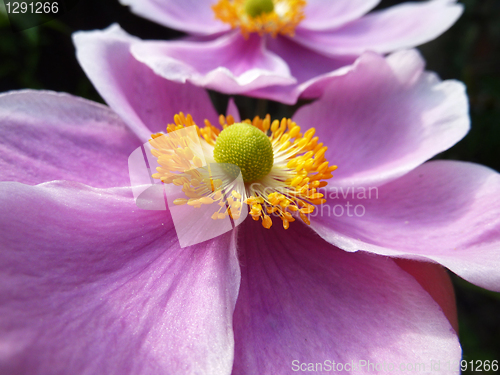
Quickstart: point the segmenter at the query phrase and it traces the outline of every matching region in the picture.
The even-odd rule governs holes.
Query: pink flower
[[[327,193],[328,202],[317,209],[350,202],[366,206],[364,216],[311,216],[311,227],[296,219],[287,231],[275,223],[269,230],[249,219],[236,230],[196,246],[180,249],[169,212],[139,210],[132,197],[127,166],[128,155],[153,133],[163,130],[176,112],[192,113],[195,123],[219,121],[205,91],[189,84],[182,85],[160,78],[130,54],[130,41],[126,36],[87,43],[87,34],[78,34],[79,59],[112,109],[61,93],[25,91],[0,95],[1,142],[0,151],[1,190],[0,263],[0,374],[288,374],[321,362],[324,372],[332,366],[357,366],[358,373],[370,373],[375,365],[425,364],[422,373],[436,373],[431,360],[457,364],[462,354],[455,330],[453,298],[449,280],[436,263],[441,263],[464,278],[486,288],[499,291],[499,174],[487,168],[469,163],[446,161],[423,162],[459,141],[468,131],[467,101],[463,85],[453,81],[441,82],[435,75],[423,72],[423,62],[415,51],[400,52],[385,59],[373,53],[364,54],[348,71],[334,78],[321,100],[301,108],[293,118],[304,130],[314,125],[321,140],[330,147],[324,156],[339,166]],[[378,198],[328,197],[337,189],[351,187],[377,187]]]
[[[383,54],[420,45],[437,37],[449,28],[461,15],[463,7],[454,0],[437,0],[415,3],[411,2],[366,14],[381,1],[377,0],[246,0],[198,0],[184,1],[162,0],[120,0],[124,4],[130,6],[133,12],[168,27],[184,31],[194,37],[177,41],[137,41],[131,48],[133,55],[163,77],[178,82],[190,82],[196,85],[229,94],[241,94],[280,101],[289,104],[294,104],[298,97],[313,98],[326,87],[335,70],[351,63],[366,50]],[[244,6],[254,2],[258,15]],[[274,9],[269,14],[263,2]],[[109,34],[104,31],[103,38]]]

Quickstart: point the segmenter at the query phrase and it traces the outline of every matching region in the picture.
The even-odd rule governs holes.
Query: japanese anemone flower
[[[187,1],[165,0],[121,0],[121,4],[128,5],[134,13],[171,28],[177,29],[190,34],[191,38],[175,41],[138,41],[131,48],[132,54],[140,61],[148,65],[158,74],[170,80],[186,82],[228,94],[241,94],[293,104],[299,96],[305,98],[315,98],[319,96],[336,69],[352,63],[362,52],[371,51],[383,54],[420,45],[437,37],[449,28],[461,15],[463,7],[454,0],[434,0],[422,2],[410,2],[369,13],[381,0],[193,0]]]
[[[5,374],[284,374],[319,363],[345,369],[357,366],[359,373],[370,373],[375,365],[423,364],[422,373],[437,373],[431,364],[441,360],[440,372],[459,372],[460,348],[455,328],[454,303],[449,281],[439,263],[466,279],[488,289],[500,290],[498,241],[500,236],[499,201],[500,175],[488,168],[468,163],[448,161],[424,162],[461,139],[470,127],[463,84],[452,81],[441,82],[435,75],[423,72],[423,62],[416,51],[399,52],[386,58],[372,53],[363,54],[348,71],[334,78],[321,99],[298,110],[285,132],[301,127],[296,139],[307,138],[311,128],[328,149],[314,147],[310,174],[321,173],[314,160],[323,158],[339,166],[324,193],[327,201],[312,202],[314,212],[340,203],[331,193],[342,187],[377,187],[378,199],[364,200],[364,216],[295,215],[287,230],[278,218],[269,229],[262,218],[247,220],[231,232],[193,246],[180,248],[169,211],[143,211],[136,206],[130,185],[127,160],[131,152],[163,129],[197,123],[201,134],[224,133],[217,126],[219,118],[203,88],[162,79],[130,54],[131,39],[123,35],[101,40],[99,34],[76,34],[80,62],[111,108],[64,94],[30,91],[12,92],[0,96],[1,145],[0,306],[0,373]],[[234,105],[225,119],[240,122]],[[235,143],[234,149],[247,159],[249,154]],[[304,169],[281,168],[291,176]],[[291,190],[289,178],[279,181]]]

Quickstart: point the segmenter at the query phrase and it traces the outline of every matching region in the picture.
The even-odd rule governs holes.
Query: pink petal
[[[239,268],[233,238],[227,235],[194,247],[180,249],[167,211],[142,211],[135,206],[129,188],[95,189],[72,183],[47,183],[33,187],[13,182],[3,182],[0,189],[0,205],[2,213],[0,231],[0,374],[163,374],[230,374],[233,358],[232,316],[239,285]]]
[[[306,226],[296,221],[287,232],[278,225],[267,231],[258,223],[246,221],[238,242],[241,263],[242,283],[234,315],[235,343],[235,358],[233,374],[293,374],[293,361],[312,363],[330,361],[345,364],[362,360],[374,363],[425,363],[427,367],[420,372],[431,374],[430,361],[437,360],[458,363],[461,353],[457,337],[438,305],[409,274],[403,271],[390,259],[363,253],[346,253],[329,245],[313,234]],[[364,368],[355,373],[375,373]]]
[[[134,44],[132,48],[133,55],[140,61],[147,65],[162,77],[178,82],[190,82],[199,86],[230,94],[238,94],[272,85],[287,85],[295,83],[295,79],[291,77],[287,64],[280,58],[271,52],[267,51],[264,45],[264,39],[253,33],[247,40],[238,32],[234,32],[210,41],[153,41]]]
[[[166,80],[158,76],[149,68],[135,59],[130,52],[131,45],[139,41],[139,39],[129,36],[116,24],[103,31],[77,32],[73,36],[79,62],[89,78],[104,99],[138,136],[143,141],[149,140],[151,133],[165,131],[167,123],[173,123],[173,116],[179,112],[190,113],[198,124],[203,124],[204,118],[217,123],[218,117],[212,106],[208,95],[203,89],[187,84],[183,85]]]
[[[320,53],[335,55],[358,55],[368,50],[383,53],[395,51],[399,49],[414,47],[434,39],[450,28],[463,13],[463,5],[447,0],[435,0],[416,3],[406,3],[372,13],[340,28],[320,31],[308,30],[297,28],[294,40]]]
[[[211,7],[219,0],[185,0],[181,1],[175,0],[120,0],[121,4],[130,6],[132,12],[138,15],[168,27],[184,31],[188,33],[201,34],[211,34],[229,30],[230,26],[216,19]]]
[[[434,74],[422,73],[423,61],[415,51],[407,51],[391,56],[387,61],[373,53],[364,54],[347,73],[334,76],[323,97],[312,104],[300,108],[294,118],[298,125],[316,127],[319,138],[329,147],[326,156],[330,163],[339,166],[332,183],[336,186],[377,186],[404,174],[440,152],[452,146],[466,134],[469,128],[468,104],[464,86],[456,81],[440,81]]]
[[[230,98],[228,102],[228,106],[226,112],[226,116],[231,115],[235,121],[237,123],[241,121],[241,119],[239,111],[237,107],[233,98]]]
[[[445,266],[463,278],[484,288],[500,291],[500,254],[498,250],[500,243],[500,201],[497,196],[500,189],[500,174],[485,167],[469,163],[446,161],[435,161],[424,164],[401,178],[372,190],[366,188],[365,193],[354,185],[351,190],[338,191],[338,200],[334,190],[329,190],[327,206],[320,208],[311,222],[312,228],[327,241],[347,251],[362,250],[384,255],[437,262]],[[347,210],[347,204],[351,205],[349,214]]]
[[[141,144],[116,114],[105,106],[65,94],[27,90],[0,95],[0,181],[16,181],[28,184],[36,184],[51,180],[71,180],[98,187],[130,186],[127,162],[129,154]]]
[[[446,269],[437,264],[426,262],[422,262],[400,258],[395,258],[395,263],[408,273],[412,275],[440,306],[453,328],[458,334],[458,321],[456,301],[452,281]]]
[[[332,81],[336,80],[338,76],[344,75],[356,69],[357,65],[370,60],[372,57],[372,53],[364,53],[355,60],[348,57],[340,57],[333,59],[341,68],[317,75],[311,74],[309,79],[296,88],[296,90],[302,99],[315,99],[321,97]],[[408,81],[410,82],[419,78],[425,66],[425,62],[416,50],[406,50],[396,52],[386,57],[387,62],[395,74],[401,82]],[[305,47],[302,55],[306,54],[306,49]],[[316,54],[309,50],[310,55]]]
[[[340,0],[332,1],[327,3],[323,0],[308,0],[305,9],[305,19],[297,26],[304,29],[315,30],[329,29],[343,25],[362,16],[375,7],[381,0]]]
[[[297,79],[297,83],[300,84],[317,77],[334,71],[346,65],[352,64],[354,60],[340,57],[336,59],[319,54],[312,50],[297,43],[292,39],[280,36],[273,38],[268,38],[267,43],[267,47],[274,53],[287,62],[291,75]]]

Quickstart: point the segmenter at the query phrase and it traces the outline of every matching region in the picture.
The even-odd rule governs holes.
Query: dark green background
[[[73,31],[82,30],[102,29],[117,21],[127,32],[146,39],[167,39],[182,36],[179,32],[165,28],[133,15],[116,0],[80,0],[77,6],[66,15],[37,27],[16,33],[12,32],[4,12],[0,16],[0,92],[24,88],[46,89],[67,92],[97,101],[102,101],[85,76],[76,61],[70,36]],[[470,100],[472,124],[472,129],[464,140],[438,157],[477,162],[500,171],[500,0],[461,0],[466,8],[465,14],[450,30],[436,40],[420,47],[428,63],[428,69],[435,71],[444,79],[457,79],[466,83]],[[457,297],[460,325],[460,335],[465,360],[500,360],[500,295],[483,290],[453,276]],[[284,112],[291,110],[279,104],[237,97],[237,103],[247,108],[250,113],[267,111]],[[227,98],[214,95],[214,100],[221,109]],[[384,0],[379,8],[403,2]]]

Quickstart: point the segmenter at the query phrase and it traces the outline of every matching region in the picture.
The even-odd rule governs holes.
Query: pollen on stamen
[[[244,36],[247,37],[252,33],[257,33],[260,35],[269,34],[275,37],[279,34],[283,35],[294,36],[296,26],[305,18],[304,9],[306,2],[305,0],[221,0],[212,7],[216,19],[229,24],[233,28],[239,28]]]
[[[240,217],[243,198],[236,190],[230,190],[231,196],[227,197],[227,185],[232,181],[226,173],[219,173],[219,177],[203,162],[207,152],[201,147],[212,149],[221,130],[205,120],[205,127],[199,128],[194,122],[191,115],[185,115],[181,112],[174,116],[174,124],[167,124],[167,135],[160,133],[153,134],[150,142],[152,155],[157,158],[158,166],[152,177],[160,180],[166,184],[172,184],[180,188],[185,197],[174,199],[173,204],[177,206],[187,205],[197,209],[204,205],[214,205],[215,209],[211,218],[215,220],[226,219],[228,216],[236,220]],[[221,119],[226,127],[235,122],[231,117]]]
[[[181,186],[186,197],[174,200],[175,205],[188,205],[195,208],[215,204],[220,208],[210,217],[217,220],[229,217],[235,220],[240,217],[242,205],[247,203],[250,216],[256,221],[261,221],[262,226],[267,229],[272,227],[274,218],[280,218],[284,228],[288,229],[291,223],[300,218],[306,224],[310,224],[310,216],[318,206],[327,201],[319,190],[327,184],[337,166],[329,164],[325,157],[327,147],[320,143],[318,137],[314,137],[315,129],[311,128],[302,133],[300,127],[290,119],[275,120],[271,122],[269,115],[262,119],[258,117],[238,123],[230,116],[220,116],[219,121],[222,130],[214,126],[206,119],[204,128],[200,128],[195,124],[190,115],[179,114],[174,117],[175,124],[169,124],[166,129],[169,134],[178,130],[193,126],[197,132],[192,132],[206,148],[203,149],[223,165],[236,165],[240,169],[247,170],[245,183],[242,191],[235,190],[229,179],[215,179],[192,168],[201,166],[201,157],[188,148],[190,140],[180,137],[167,140],[160,138],[161,134],[154,134],[150,142],[153,147],[152,153],[157,158],[160,165],[153,177],[159,179],[163,182]],[[217,160],[217,149],[222,150],[230,149],[231,153]],[[263,156],[268,143],[272,155],[268,157]],[[271,165],[267,167],[269,160]]]

